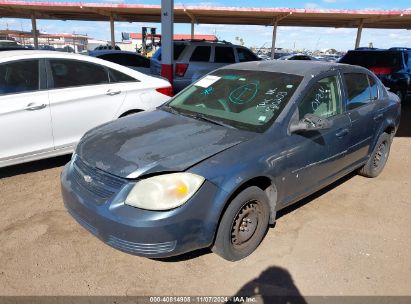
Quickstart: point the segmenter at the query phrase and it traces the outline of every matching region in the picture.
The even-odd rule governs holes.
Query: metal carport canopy
[[[285,26],[328,27],[346,28],[355,27],[362,23],[364,28],[411,29],[411,10],[335,10],[313,9],[271,8],[250,8],[228,7],[196,6],[189,6],[175,5],[174,10],[174,23],[183,23],[222,24],[253,25],[262,25],[269,26],[274,24],[276,18],[281,18],[278,25]],[[72,3],[60,2],[33,2],[0,0],[0,17],[23,18],[30,18],[34,15],[36,19],[79,20],[90,21],[107,21],[112,17],[115,21],[134,22],[161,22],[161,5],[127,4]]]

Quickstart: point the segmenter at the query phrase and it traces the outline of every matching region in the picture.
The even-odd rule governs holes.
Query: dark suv
[[[411,48],[394,47],[396,48],[385,49],[367,48],[360,48],[346,52],[348,53],[338,62],[347,64],[358,65],[367,68],[376,74],[378,78],[380,78],[384,85],[400,97],[401,101],[403,101],[411,94],[410,90],[411,72]]]

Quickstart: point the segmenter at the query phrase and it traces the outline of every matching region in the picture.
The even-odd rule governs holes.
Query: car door
[[[351,124],[348,115],[344,112],[342,104],[342,86],[341,77],[336,73],[327,74],[318,79],[311,82],[312,83],[298,104],[293,119],[299,120],[303,119],[306,114],[312,114],[329,120],[332,126],[327,129],[316,131],[303,131],[290,134],[286,142],[288,154],[285,162],[284,174],[285,188],[285,202],[289,202],[299,198],[319,188],[329,179],[336,175],[344,169],[344,158],[346,151]]]
[[[378,102],[377,85],[374,79],[370,78],[367,74],[355,72],[357,73],[344,73],[344,77],[346,90],[346,110],[350,118],[352,125],[349,147],[346,159],[347,164],[353,164],[364,161],[370,152],[370,148],[377,125],[381,122],[383,114],[378,112],[381,107],[381,103]],[[370,80],[372,85],[372,90],[370,84]]]
[[[48,59],[48,78],[50,90],[49,95],[54,141],[56,149],[75,145],[86,131],[100,124],[110,121],[114,118],[124,99],[126,94],[118,83],[110,83],[109,74],[108,69],[101,65],[86,61],[70,59]]]
[[[53,142],[48,94],[46,89],[44,61],[37,59],[27,59],[0,63],[0,148],[0,163],[7,160],[23,157],[33,154],[39,153],[43,153],[49,150],[53,150]]]

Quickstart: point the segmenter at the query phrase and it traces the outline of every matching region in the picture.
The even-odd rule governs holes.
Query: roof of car
[[[142,55],[135,52],[119,50],[91,50],[93,51],[88,51],[88,55],[93,56],[103,55],[108,54],[129,54],[138,56],[146,58],[147,57],[142,56]]]
[[[5,51],[1,53],[0,57],[3,58],[11,57],[29,55],[38,55],[36,54],[43,55],[54,54],[55,56],[56,52],[55,51],[43,50],[34,50],[23,49],[19,50]],[[66,53],[61,53],[64,54]]]
[[[304,61],[270,60],[268,61],[256,61],[234,64],[223,67],[223,69],[228,69],[251,70],[261,71],[274,72],[298,75],[303,76],[309,76],[318,74],[323,72],[340,69],[344,71],[348,71],[367,72],[368,70],[362,67],[352,65],[336,63],[332,62],[314,61]]]

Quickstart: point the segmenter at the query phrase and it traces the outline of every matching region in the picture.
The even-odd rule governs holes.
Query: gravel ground
[[[411,295],[411,244],[410,240],[411,224],[411,124],[405,120],[406,113],[411,123],[411,107],[405,109],[401,128],[394,140],[389,160],[383,173],[375,180],[352,174],[324,190],[283,211],[275,227],[270,229],[264,241],[252,256],[232,264],[205,250],[166,260],[152,260],[122,253],[102,243],[75,222],[64,209],[59,186],[59,174],[69,157],[63,157],[0,169],[0,205],[1,209],[0,234],[0,295],[228,295],[244,292],[248,294],[265,294],[336,295]]]

